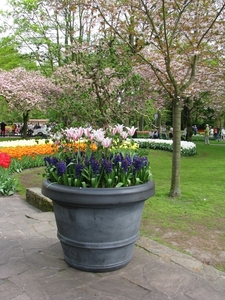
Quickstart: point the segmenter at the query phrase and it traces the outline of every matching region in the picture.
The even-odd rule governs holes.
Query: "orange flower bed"
[[[23,156],[29,156],[42,155],[46,155],[53,154],[54,152],[54,146],[53,148],[52,144],[45,144],[43,145],[24,146],[10,147],[8,147],[0,148],[0,152],[2,153],[6,153],[12,158],[22,159]]]
[[[6,147],[4,147],[0,148],[0,153],[6,153],[12,158],[22,159],[25,156],[31,156],[33,157],[37,155],[50,155],[57,151],[57,147],[55,145],[51,144],[42,144],[40,145],[36,144],[38,145],[26,146]],[[85,151],[87,144],[83,143],[75,143],[71,145],[68,145],[68,148],[73,151]],[[95,151],[97,150],[97,146],[95,144],[91,144],[90,146],[91,150]]]

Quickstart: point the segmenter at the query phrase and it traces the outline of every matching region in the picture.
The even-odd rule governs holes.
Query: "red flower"
[[[6,153],[0,153],[0,166],[4,168],[8,168],[10,164],[11,160],[10,156]]]

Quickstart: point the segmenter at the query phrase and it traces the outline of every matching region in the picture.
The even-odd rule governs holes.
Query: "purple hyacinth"
[[[63,175],[66,171],[66,163],[62,161],[63,162],[58,162],[57,167],[57,175],[59,176]]]
[[[124,158],[123,159],[121,165],[121,166],[125,172],[127,172],[129,168],[132,163],[131,159],[129,155],[128,155]]]
[[[58,159],[57,158],[48,156],[49,157],[45,157],[44,159],[45,165],[49,165],[47,164],[51,165],[56,166],[58,162]]]
[[[111,161],[107,159],[103,159],[102,164],[104,168],[104,169],[106,172],[106,174],[110,174],[111,173],[113,168],[112,163]]]
[[[45,165],[50,164],[50,157],[44,157],[44,161]]]
[[[100,161],[98,161],[93,157],[92,157],[89,162],[90,166],[91,166],[92,170],[95,175],[100,173],[101,166],[99,162]]]
[[[58,159],[56,157],[52,157],[50,163],[54,166],[56,166],[58,162]]]
[[[81,163],[77,163],[79,164],[75,165],[75,170],[76,178],[79,178],[81,175],[82,171],[84,167]]]
[[[116,154],[113,161],[116,165],[117,164],[122,161],[123,157],[121,153],[117,154]]]
[[[147,157],[142,157],[134,156],[133,161],[134,171],[138,171],[142,169],[142,167],[146,166],[148,165],[148,161]]]

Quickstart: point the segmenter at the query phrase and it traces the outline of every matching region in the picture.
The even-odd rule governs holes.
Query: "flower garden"
[[[135,139],[135,141],[139,143],[139,147],[144,148],[155,149],[167,151],[172,152],[173,150],[173,142],[172,140],[154,139]],[[186,141],[181,141],[181,156],[191,156],[196,155],[197,152],[196,145],[195,143]]]
[[[45,156],[52,155],[55,150],[54,144],[52,140],[38,139],[40,140],[31,139],[27,140],[16,140],[4,141],[0,142],[0,194],[5,195],[12,195],[16,191],[17,183],[11,174],[20,172],[25,169],[43,166],[46,164],[44,160]],[[139,145],[140,148],[149,149],[158,149],[166,151],[173,151],[173,144],[172,140],[165,140],[159,139],[155,140],[151,139],[134,139]],[[181,156],[191,156],[196,154],[196,145],[191,142],[181,141]]]

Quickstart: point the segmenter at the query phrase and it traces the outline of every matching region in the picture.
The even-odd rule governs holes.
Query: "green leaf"
[[[114,187],[118,188],[123,186],[124,184],[121,182],[119,183]]]

